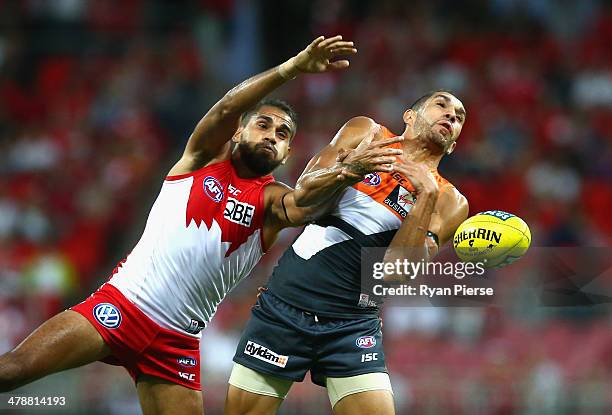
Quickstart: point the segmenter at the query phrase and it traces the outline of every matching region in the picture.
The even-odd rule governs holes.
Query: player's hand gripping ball
[[[531,243],[531,235],[528,225],[520,218],[512,214],[497,210],[491,210],[478,213],[464,221],[455,232],[453,242],[454,248],[459,258],[465,262],[482,262],[485,268],[491,268],[502,267],[515,261],[525,254]]]

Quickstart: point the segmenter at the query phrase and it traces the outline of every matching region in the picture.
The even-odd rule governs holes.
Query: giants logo
[[[381,183],[381,179],[378,173],[374,172],[374,173],[367,174],[362,182],[367,185],[370,186],[377,186]]]
[[[246,227],[250,227],[255,210],[254,206],[247,203],[241,202],[233,198],[229,197],[228,198],[225,209],[223,214],[226,219],[230,221]]]
[[[245,354],[273,365],[283,368],[286,366],[288,360],[288,356],[280,355],[263,346],[251,341],[247,341],[244,351]]]
[[[224,195],[223,191],[223,187],[217,179],[211,176],[209,176],[204,179],[203,184],[203,188],[207,196],[211,198],[214,201],[218,203],[222,200]]]

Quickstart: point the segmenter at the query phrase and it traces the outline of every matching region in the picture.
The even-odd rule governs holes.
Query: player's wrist
[[[291,80],[295,78],[299,72],[298,68],[295,61],[295,56],[278,66],[279,73],[283,79],[287,80]]]
[[[350,163],[338,162],[334,168],[342,179],[343,184],[348,185],[352,185],[361,181],[365,178],[365,173],[356,170]]]

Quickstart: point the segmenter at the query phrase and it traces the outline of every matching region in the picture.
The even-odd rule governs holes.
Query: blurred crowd
[[[228,88],[250,75],[284,61],[318,35],[341,34],[357,43],[358,52],[345,72],[297,77],[276,93],[298,109],[299,127],[289,163],[276,174],[277,179],[293,184],[308,160],[331,139],[339,127],[352,116],[367,115],[398,133],[403,132],[402,113],[418,97],[439,87],[453,91],[466,104],[467,121],[455,153],[443,161],[439,169],[469,200],[471,214],[492,208],[519,214],[531,227],[534,246],[610,247],[612,237],[612,8],[603,1],[508,0],[438,1],[309,0],[290,1],[205,0],[181,2],[130,0],[0,1],[0,353],[8,350],[45,319],[82,299],[104,281],[137,240],[164,175],[180,154],[193,125]],[[528,308],[461,309],[389,307],[385,312],[386,348],[399,414],[603,414],[612,411],[609,391],[612,386],[612,315],[602,306],[575,314]],[[264,283],[278,256],[296,234],[288,230],[253,273],[221,306],[214,324],[203,332],[204,387],[208,413],[220,413],[233,351],[258,287]],[[319,387],[299,385],[284,406],[284,414],[326,413],[328,404]],[[102,384],[118,373],[102,371],[97,380]],[[134,406],[114,406],[111,412],[128,413]],[[92,372],[84,369],[79,376],[89,380]]]

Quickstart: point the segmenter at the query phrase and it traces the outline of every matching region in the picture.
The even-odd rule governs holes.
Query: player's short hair
[[[424,106],[427,100],[436,94],[441,93],[446,93],[450,94],[454,96],[455,94],[451,91],[442,89],[438,89],[438,90],[431,91],[417,99],[410,107],[410,109],[414,110],[416,112],[420,111]]]
[[[240,126],[245,126],[253,115],[257,113],[261,107],[266,106],[270,106],[275,107],[285,112],[293,122],[293,129],[291,133],[291,140],[293,139],[296,133],[297,129],[297,113],[287,102],[280,99],[274,98],[267,98],[260,101],[253,107],[249,110],[245,112],[241,115],[240,122]]]

